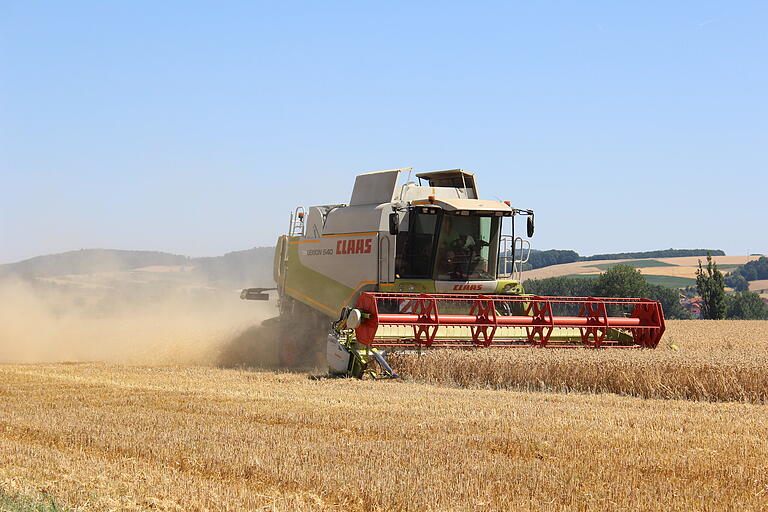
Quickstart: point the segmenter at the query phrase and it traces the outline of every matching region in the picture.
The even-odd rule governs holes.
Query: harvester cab
[[[509,202],[480,199],[475,174],[459,169],[420,173],[400,184],[400,176],[411,168],[368,173],[357,176],[349,203],[298,208],[291,214],[288,234],[279,237],[275,252],[274,273],[283,334],[280,340],[283,363],[305,362],[325,344],[328,363],[332,372],[356,376],[394,376],[385,358],[386,351],[437,348],[509,347],[530,344],[541,346],[632,346],[655,347],[664,329],[663,313],[658,302],[641,299],[619,299],[526,296],[521,283],[524,267],[530,255],[530,241],[515,234],[515,217],[525,216],[528,238],[534,234],[534,211],[512,207]],[[264,288],[250,293],[243,291],[243,298],[265,298]]]

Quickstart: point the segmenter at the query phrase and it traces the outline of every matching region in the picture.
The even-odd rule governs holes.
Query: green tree
[[[768,306],[757,293],[746,291],[737,293],[728,298],[727,317],[737,319],[768,319]]]
[[[737,291],[747,291],[749,286],[748,282],[742,274],[738,273],[729,273],[724,276],[724,281],[726,285],[732,288]]]
[[[680,296],[679,291],[665,286],[651,284],[649,287],[649,295],[646,297],[660,302],[664,312],[665,318],[670,319],[690,319],[691,315],[680,303]]]
[[[745,282],[757,280],[768,279],[768,257],[762,256],[757,260],[750,261],[738,267],[731,273],[725,276],[726,281],[726,285],[730,286],[738,291],[743,291],[747,289],[736,279],[743,279]]]
[[[640,272],[631,266],[620,264],[610,268],[599,276],[596,286],[596,291],[598,295],[606,297],[622,297],[626,298],[639,297],[647,297],[649,293],[649,286],[647,282]]]
[[[726,295],[724,289],[724,279],[723,274],[717,269],[717,264],[713,262],[710,253],[707,256],[707,265],[706,270],[702,268],[701,260],[699,260],[699,268],[696,272],[697,289],[699,294],[702,298],[702,304],[701,311],[703,319],[721,319],[725,318],[726,312]]]
[[[633,267],[628,265],[619,264],[607,270],[599,276],[596,285],[596,292],[597,296],[623,298],[647,298],[649,291],[649,286],[647,282],[640,272]],[[608,315],[613,316],[620,316],[631,313],[631,306],[623,305],[616,305],[612,304],[608,306]]]

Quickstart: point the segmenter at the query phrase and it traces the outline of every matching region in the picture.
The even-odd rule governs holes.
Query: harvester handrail
[[[522,276],[524,265],[529,260],[531,252],[531,245],[530,241],[521,237],[516,237],[513,241],[513,253],[514,257],[513,264],[513,279],[522,282]],[[515,257],[518,253],[521,254],[519,258]],[[519,252],[517,249],[519,243]],[[527,247],[527,253],[524,251]]]

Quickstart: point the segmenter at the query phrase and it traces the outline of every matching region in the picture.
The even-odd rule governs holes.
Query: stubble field
[[[82,510],[748,510],[768,508],[768,409],[765,378],[768,322],[672,322],[663,346],[655,351],[520,351],[433,355],[451,370],[441,374],[425,374],[423,360],[400,361],[405,380],[381,382],[321,378],[311,373],[281,373],[194,367],[145,367],[100,364],[0,365],[0,494],[38,500],[52,496],[60,506]],[[663,379],[673,375],[662,368],[687,371],[691,378],[677,383],[678,391],[665,395]],[[741,381],[741,394],[720,394],[729,386],[715,385],[719,362],[723,379]],[[455,376],[479,371],[498,376],[463,380]],[[498,364],[465,360],[467,356],[497,359]],[[684,381],[690,390],[703,385],[705,392],[686,396]],[[612,390],[605,374],[626,387]],[[523,383],[525,367],[539,368]],[[617,381],[617,366],[629,377]],[[549,355],[560,363],[547,363]]]

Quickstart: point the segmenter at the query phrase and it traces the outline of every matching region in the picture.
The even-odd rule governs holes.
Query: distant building
[[[702,298],[698,297],[690,298],[685,297],[680,299],[680,303],[683,308],[687,311],[695,318],[701,318],[701,308]]]

